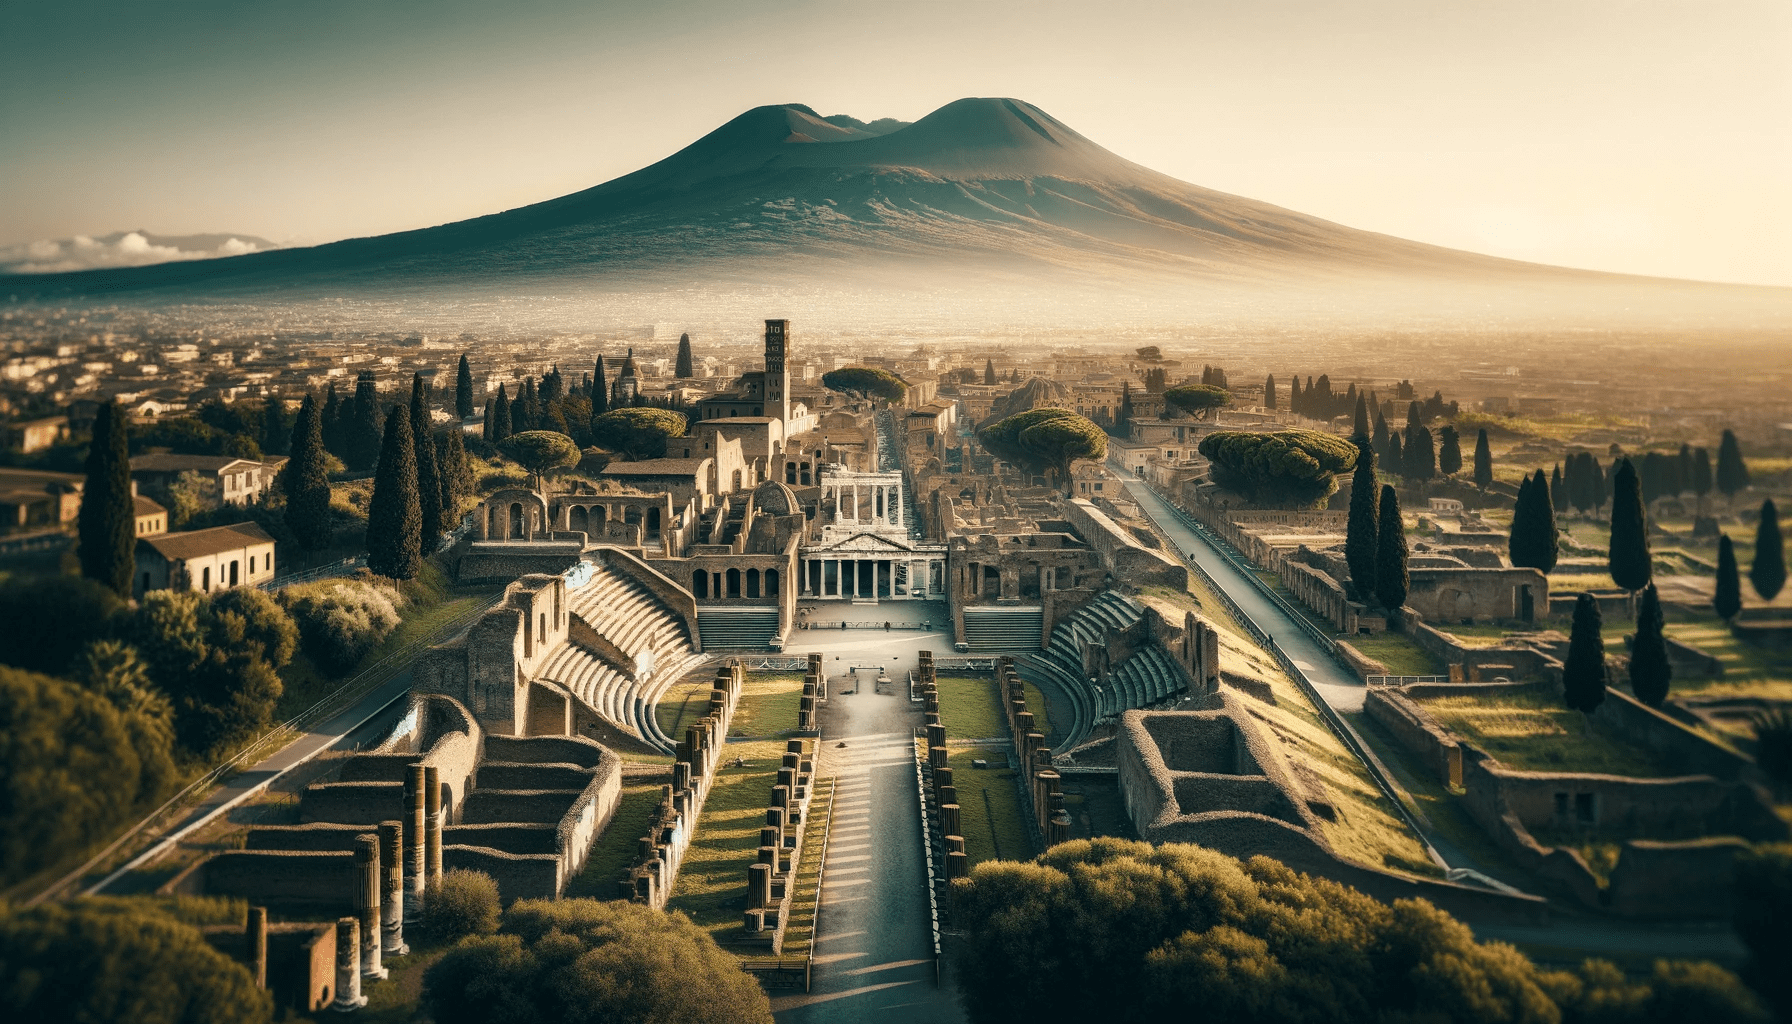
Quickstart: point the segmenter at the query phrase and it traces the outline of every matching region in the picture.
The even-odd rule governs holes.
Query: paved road
[[[1116,468],[1115,472],[1128,483],[1131,496],[1186,557],[1199,564],[1257,626],[1272,637],[1331,707],[1341,712],[1361,712],[1367,687],[1339,664],[1330,653],[1313,640],[1289,613],[1263,595],[1256,585],[1206,541],[1180,521],[1157,494],[1130,472]]]
[[[906,677],[921,647],[941,651],[942,635],[898,632],[837,641],[838,646],[800,642],[825,636],[821,630],[812,638],[799,634],[793,649],[825,651],[831,697],[823,708],[820,772],[837,776],[836,802],[819,912],[812,992],[775,995],[771,1003],[780,1024],[843,1021],[957,1022],[964,1018],[949,978],[937,986],[912,750],[913,729],[922,723],[906,697]],[[875,672],[863,672],[855,694],[852,678],[838,675],[854,662],[885,664],[895,685],[888,694],[875,692]]]

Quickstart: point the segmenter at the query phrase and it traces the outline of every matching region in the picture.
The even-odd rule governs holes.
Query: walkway
[[[922,720],[908,700],[906,682],[921,649],[950,650],[944,632],[819,631],[795,633],[791,652],[820,651],[825,659],[830,699],[823,705],[820,773],[837,777],[836,804],[818,914],[812,992],[773,994],[773,1011],[781,1024],[841,1021],[953,1022],[964,1019],[950,978],[936,982],[918,794],[912,755],[913,730]],[[940,605],[900,601],[886,603],[892,614],[940,615]],[[874,670],[850,674],[852,665],[882,665],[894,684],[877,693]]]

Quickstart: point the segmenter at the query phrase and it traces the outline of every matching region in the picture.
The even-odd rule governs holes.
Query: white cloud
[[[42,240],[0,248],[0,273],[53,273],[104,268],[141,266],[166,262],[195,260],[244,255],[272,247],[260,239],[252,241],[229,235],[210,247],[190,247],[193,241],[215,242],[217,236],[197,236],[163,239],[134,231],[98,239],[82,235],[63,240]]]

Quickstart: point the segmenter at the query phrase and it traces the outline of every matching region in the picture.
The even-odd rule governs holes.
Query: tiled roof
[[[143,539],[140,543],[149,545],[169,561],[185,560],[211,555],[255,544],[272,544],[275,540],[256,523],[246,522],[201,530],[166,534]]]

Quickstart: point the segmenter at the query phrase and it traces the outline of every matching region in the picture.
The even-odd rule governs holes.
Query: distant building
[[[206,593],[238,586],[255,586],[272,580],[275,574],[274,541],[259,525],[250,522],[201,530],[146,536],[136,544],[134,592],[139,598],[147,591],[161,589],[194,590]]]
[[[73,521],[78,515],[85,479],[82,475],[17,468],[0,468],[0,532],[17,532],[35,529],[54,529]]]
[[[22,453],[29,453],[45,449],[66,438],[69,433],[69,422],[66,416],[58,415],[7,424],[4,429],[6,446],[19,449]]]
[[[153,500],[134,493],[133,497],[135,524],[135,535],[140,538],[167,533],[167,510],[161,505]],[[133,481],[133,492],[136,487]]]
[[[204,507],[215,508],[221,505],[245,505],[257,502],[285,461],[284,456],[262,461],[222,456],[202,456],[156,453],[136,456],[131,459],[131,477],[148,493],[164,503],[169,502],[172,488],[184,474],[192,473],[200,486],[199,500]]]

